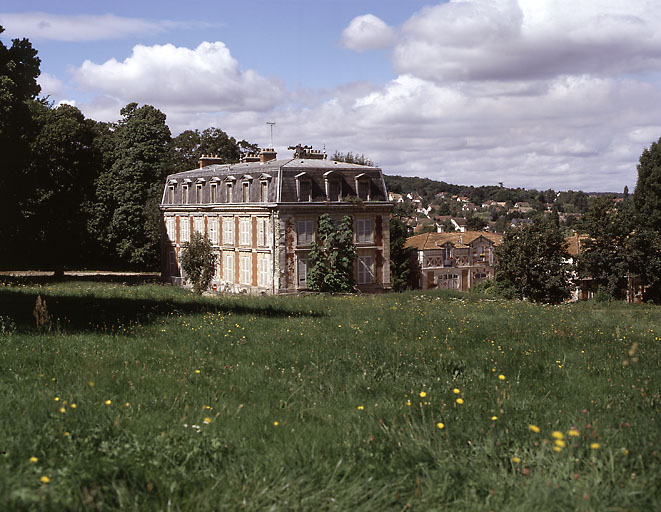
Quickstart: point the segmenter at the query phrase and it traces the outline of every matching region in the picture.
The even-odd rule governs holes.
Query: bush
[[[199,294],[208,289],[214,274],[216,259],[216,255],[212,252],[212,248],[208,237],[197,232],[191,236],[191,241],[185,244],[182,252],[181,261],[181,265],[187,279],[193,286],[194,291]]]

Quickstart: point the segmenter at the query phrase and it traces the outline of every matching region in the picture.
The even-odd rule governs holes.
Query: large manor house
[[[296,293],[307,290],[307,273],[311,247],[320,214],[328,213],[335,222],[347,215],[352,218],[357,257],[354,267],[354,278],[359,290],[367,292],[383,291],[390,288],[389,239],[389,217],[393,204],[389,203],[381,168],[327,160],[324,153],[298,145],[290,158],[278,159],[274,149],[264,149],[257,155],[249,155],[237,164],[220,164],[218,157],[202,157],[199,168],[168,175],[160,205],[164,234],[162,238],[162,276],[175,284],[183,284],[180,256],[182,249],[195,231],[207,235],[217,255],[215,274],[211,286],[214,291],[235,293],[266,294]]]

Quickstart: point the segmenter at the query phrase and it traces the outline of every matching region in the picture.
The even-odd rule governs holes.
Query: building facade
[[[160,207],[162,219],[162,278],[175,284],[186,284],[179,261],[182,248],[193,232],[206,233],[218,258],[211,289],[220,292],[262,294],[296,293],[307,290],[307,273],[310,251],[320,215],[327,213],[337,222],[345,215],[352,217],[357,256],[354,268],[354,277],[359,290],[371,293],[390,289],[389,242],[389,214],[393,206],[388,200],[381,170],[376,167],[328,161],[323,153],[298,145],[293,158],[277,160],[275,150],[266,149],[235,164],[219,164],[215,157],[203,157],[200,161],[201,168],[169,175],[166,182]]]
[[[414,236],[407,239],[406,246],[416,249],[415,255],[418,271],[419,280],[418,284],[421,289],[430,289],[435,288],[468,291],[473,285],[494,277],[495,247],[502,243],[502,235],[485,232],[466,231],[462,233],[427,233]]]

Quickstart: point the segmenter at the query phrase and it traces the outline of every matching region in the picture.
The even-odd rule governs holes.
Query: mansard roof
[[[503,239],[502,235],[493,233],[477,231],[468,231],[461,233],[456,232],[436,233],[426,233],[414,236],[408,238],[405,245],[407,247],[412,247],[418,250],[436,250],[448,243],[457,248],[466,248],[481,237],[485,239],[494,245],[500,245]]]
[[[229,164],[211,164],[200,168],[172,174],[167,177],[167,184],[202,183],[202,179],[208,183],[233,181],[237,187],[250,178],[258,185],[260,180],[270,179],[269,202],[298,202],[297,191],[297,178],[311,182],[312,202],[326,202],[326,181],[341,182],[341,197],[357,196],[357,180],[370,180],[370,201],[388,201],[381,169],[377,167],[318,159],[295,159],[291,158],[264,162],[252,162]],[[242,202],[241,197],[236,197],[234,202]],[[250,201],[256,200],[251,195]]]

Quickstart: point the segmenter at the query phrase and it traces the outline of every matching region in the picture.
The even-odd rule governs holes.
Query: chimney
[[[259,155],[259,161],[263,163],[266,162],[271,161],[276,159],[277,155],[277,154],[273,148],[264,148],[266,149],[262,149]]]
[[[199,164],[201,169],[202,168],[209,165],[216,164],[222,164],[222,158],[217,155],[202,155],[202,156],[199,160]]]

